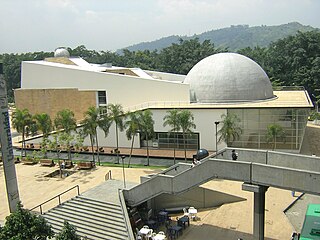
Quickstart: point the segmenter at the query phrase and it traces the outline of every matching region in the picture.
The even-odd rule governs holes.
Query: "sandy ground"
[[[195,222],[191,222],[191,226],[186,229],[180,239],[190,240],[193,239],[233,239],[242,238],[247,240],[253,239],[252,235],[253,215],[252,211],[253,207],[253,193],[247,192],[241,190],[241,183],[221,180],[214,180],[202,185],[208,188],[242,197],[248,200],[235,203],[227,204],[214,209],[210,209],[200,210],[198,214],[201,220]],[[59,167],[41,167],[39,164],[31,166],[20,164],[16,164],[20,196],[24,206],[29,209],[66,190],[76,185],[80,185],[80,192],[83,192],[105,181],[105,176],[110,169],[113,179],[122,180],[122,168],[100,167],[90,171],[79,171],[64,179],[43,177]],[[287,191],[273,188],[269,188],[266,194],[266,239],[289,239],[293,230],[283,211],[293,200],[290,191]],[[9,213],[7,204],[3,172],[3,167],[0,165],[0,221],[3,221]],[[141,175],[155,173],[161,170],[139,169],[125,168],[126,178],[129,181],[139,183]],[[62,197],[63,201],[75,196],[77,190],[73,190],[69,193]],[[45,205],[44,210],[45,211],[57,204],[59,200],[56,200],[50,204]]]

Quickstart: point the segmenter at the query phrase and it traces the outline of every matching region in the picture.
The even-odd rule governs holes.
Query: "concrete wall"
[[[320,173],[318,172],[305,171],[303,170],[289,169],[284,167],[268,166],[260,164],[252,164],[252,183],[255,184],[267,186],[271,186],[285,189],[289,189],[302,192],[307,192],[313,194],[320,194]]]
[[[124,194],[126,199],[130,205],[137,205],[147,200],[157,196],[163,193],[178,194],[188,191],[192,188],[208,181],[211,179],[216,178],[226,179],[240,181],[250,182],[250,170],[251,168],[250,163],[240,162],[236,162],[229,160],[206,160],[199,165],[189,168],[177,175],[171,176],[161,173],[154,176],[142,183],[128,190],[124,190]],[[179,167],[180,163],[176,166]]]
[[[231,159],[231,152],[233,149],[238,153],[238,157],[237,161],[251,162],[255,163],[259,163],[276,166],[290,168],[303,170],[320,172],[320,157],[312,156],[297,154],[281,152],[264,150],[246,149],[236,148],[225,148],[224,151],[220,152],[216,158],[221,159]]]
[[[77,88],[80,90],[96,90],[107,91],[107,95],[108,103],[120,103],[124,107],[134,106],[145,102],[156,101],[189,101],[189,85],[170,81],[160,80],[152,80],[144,78],[101,72],[97,72],[82,69],[76,66],[66,66],[53,63],[47,64],[41,64],[38,62],[22,62],[22,72],[21,89],[37,89],[60,88]]]
[[[187,207],[192,206],[196,208],[207,208],[220,206],[223,204],[235,202],[245,200],[245,199],[235,196],[220,192],[214,191],[200,187],[195,187],[186,192],[176,195],[166,194],[162,194],[158,196],[151,200],[152,206],[153,209],[158,210],[166,208],[176,208]]]
[[[273,152],[267,160],[269,163],[269,160],[275,164],[279,161],[280,166],[261,164],[257,156],[264,156],[262,151],[251,150],[247,152],[243,150],[242,154],[247,157],[243,161],[223,160],[216,158],[208,158],[202,161],[200,165],[185,169],[186,165],[182,165],[183,171],[177,174],[170,176],[163,174],[173,173],[173,167],[166,171],[147,179],[143,183],[132,188],[124,191],[126,199],[130,205],[138,204],[164,193],[175,194],[179,194],[190,191],[193,188],[214,178],[218,178],[239,181],[266,186],[271,186],[279,188],[288,189],[316,194],[320,194],[320,172],[319,167],[314,168],[312,172],[309,168],[314,164],[318,165],[319,158],[314,158],[307,156],[303,156],[295,154],[286,154]],[[304,164],[307,166],[302,169],[283,167],[284,163],[287,165],[301,166]],[[178,169],[180,164],[175,165]],[[264,151],[265,156],[268,151]],[[249,161],[250,158],[255,161]]]

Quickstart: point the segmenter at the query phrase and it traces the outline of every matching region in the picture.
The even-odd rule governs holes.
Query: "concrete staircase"
[[[77,234],[82,237],[87,237],[87,239],[102,240],[121,240],[129,238],[121,206],[116,204],[99,201],[81,196],[78,196],[46,212],[43,216],[51,225],[53,230],[57,233],[61,231],[64,221],[66,220],[71,224],[76,227]]]

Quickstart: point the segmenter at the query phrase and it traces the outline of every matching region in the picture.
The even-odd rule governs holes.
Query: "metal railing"
[[[32,211],[37,208],[39,207],[40,211],[40,214],[43,214],[42,206],[47,203],[57,198],[58,198],[58,200],[59,204],[57,205],[61,205],[61,196],[66,193],[74,189],[75,188],[77,188],[77,196],[81,195],[80,194],[80,190],[79,185],[77,185],[57,195],[42,203],[36,206],[29,210]]]
[[[110,180],[108,179],[112,179],[112,177],[111,170],[109,170],[105,176],[105,181]]]

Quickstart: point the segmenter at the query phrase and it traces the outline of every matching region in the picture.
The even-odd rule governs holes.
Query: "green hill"
[[[243,48],[259,46],[262,47],[268,46],[270,43],[287,36],[296,34],[299,31],[304,32],[313,30],[317,29],[310,26],[306,26],[296,22],[274,26],[264,26],[266,25],[259,26],[249,27],[249,25],[232,25],[231,27],[208,31],[200,34],[196,34],[190,37],[188,36],[181,36],[175,35],[162,38],[154,41],[148,42],[144,42],[130,46],[126,48],[131,51],[144,50],[161,50],[161,49],[169,46],[173,43],[178,43],[178,40],[181,38],[185,40],[193,38],[197,38],[201,41],[208,39],[218,47],[228,47],[229,51],[236,51]]]

